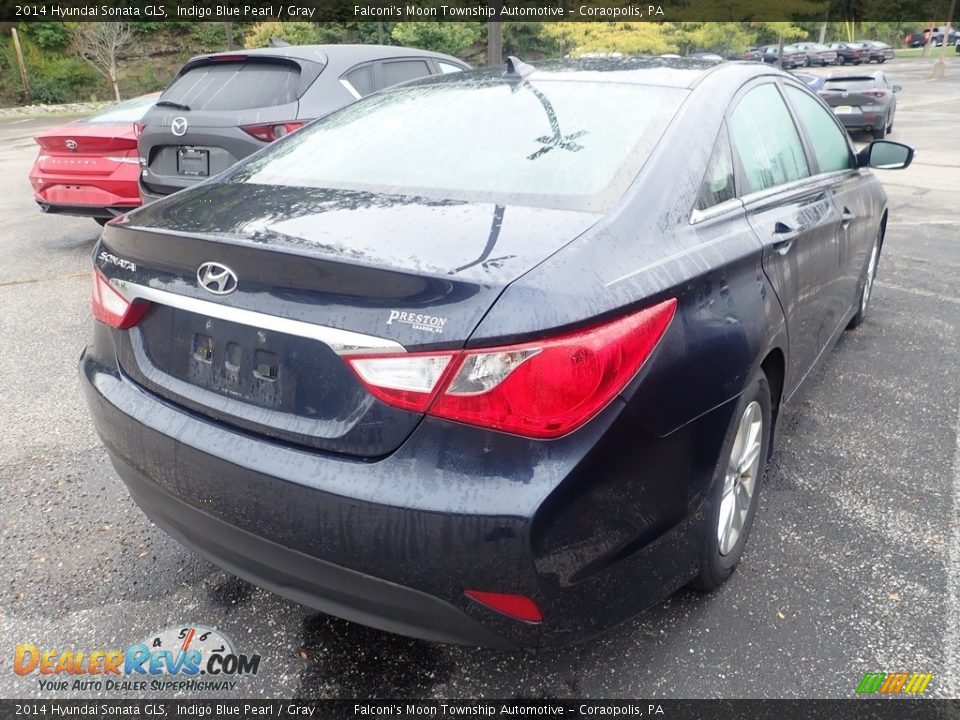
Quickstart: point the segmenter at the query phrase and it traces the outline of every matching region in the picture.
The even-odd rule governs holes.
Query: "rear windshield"
[[[856,78],[839,78],[829,79],[824,82],[824,89],[829,90],[855,92],[877,88],[877,82],[874,78],[866,77],[858,77]]]
[[[136,98],[116,104],[101,112],[78,121],[80,123],[132,123],[141,120],[147,111],[155,104],[158,99],[157,95],[149,95]]]
[[[187,106],[192,110],[227,111],[276,106],[294,102],[297,98],[300,76],[299,67],[286,63],[247,61],[243,62],[218,62],[194,67],[175,80],[162,95],[160,100]]]
[[[639,171],[688,92],[682,89],[608,82],[541,80],[514,85],[473,80],[450,83],[416,85],[378,94],[350,106],[309,127],[243,167],[233,180],[257,184],[321,187],[474,200],[505,198],[507,202],[600,210],[621,195]]]

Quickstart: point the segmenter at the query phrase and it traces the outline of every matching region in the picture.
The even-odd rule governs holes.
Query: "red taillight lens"
[[[480,604],[504,614],[514,619],[532,623],[540,623],[543,619],[542,613],[534,601],[524,595],[488,592],[466,589],[463,593]]]
[[[293,132],[299,129],[305,125],[307,121],[295,121],[291,122],[259,124],[254,125],[242,126],[243,130],[254,137],[265,142],[272,142]]]
[[[136,325],[142,318],[149,306],[147,302],[129,302],[106,278],[98,269],[93,270],[93,290],[92,307],[94,318],[112,327],[120,329],[127,329]]]
[[[882,98],[886,96],[886,92],[882,90],[877,90],[875,91],[864,91],[863,94],[872,97],[878,98]]]
[[[556,438],[575,430],[600,412],[631,380],[658,343],[676,311],[675,298],[588,330],[523,344],[450,353],[355,357],[346,359],[370,392],[387,404],[459,422],[534,438]]]

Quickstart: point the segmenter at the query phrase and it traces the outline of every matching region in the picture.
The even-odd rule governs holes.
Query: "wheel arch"
[[[779,412],[782,401],[786,370],[786,355],[780,347],[772,347],[761,362],[760,367],[766,377],[770,389],[772,414],[770,426],[771,430],[768,442],[768,460],[773,457],[775,444],[774,439],[776,435]]]

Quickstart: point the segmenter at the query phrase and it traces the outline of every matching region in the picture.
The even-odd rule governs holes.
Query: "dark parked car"
[[[816,65],[823,66],[835,64],[837,59],[837,53],[824,44],[818,43],[798,43],[794,46],[807,54],[807,66]]]
[[[808,61],[806,52],[787,45],[784,45],[782,63],[780,59],[780,50],[778,45],[770,45],[759,48],[760,55],[759,59],[766,63],[776,65],[778,64],[785,69],[789,69],[806,66]]]
[[[880,139],[893,129],[897,102],[896,95],[902,88],[898,85],[891,86],[883,72],[877,71],[852,75],[835,75],[827,78],[817,92],[832,109],[847,130],[860,130],[872,133],[875,139]]]
[[[857,65],[870,62],[871,50],[858,43],[834,43],[827,46],[832,50],[834,50],[837,54],[836,64],[840,65],[849,64]]]
[[[510,647],[548,647],[579,641],[637,613],[688,583],[707,591],[723,583],[739,563],[755,514],[780,411],[843,331],[864,321],[887,225],[887,196],[868,167],[905,167],[913,150],[897,143],[876,142],[858,154],[835,116],[803,84],[777,69],[750,64],[631,58],[556,63],[535,69],[512,58],[505,74],[489,70],[425,79],[376,94],[319,120],[214,179],[109,222],[94,252],[94,331],[80,362],[82,384],[99,433],[133,497],[158,526],[231,572],[329,614],[430,640]]]
[[[913,48],[922,47],[929,41],[931,45],[938,47],[942,45],[945,33],[947,37],[948,44],[954,44],[960,42],[960,31],[952,28],[948,29],[941,26],[929,27],[915,33],[910,33],[905,36],[905,41],[908,46]]]
[[[862,41],[862,45],[871,52],[868,62],[884,63],[888,60],[894,59],[895,55],[893,48],[888,44],[878,41]]]
[[[390,85],[430,75],[462,71],[469,67],[454,57],[417,49],[370,45],[290,46],[197,56],[187,62],[144,119],[138,147],[141,160],[140,192],[145,202],[170,194],[225,170],[238,161],[314,119]]]

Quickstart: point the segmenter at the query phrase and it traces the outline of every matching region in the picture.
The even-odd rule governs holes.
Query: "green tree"
[[[626,54],[659,54],[676,51],[677,47],[666,34],[667,24],[642,22],[554,22],[544,24],[544,33],[555,42],[562,52],[575,56],[598,53],[599,54],[619,53]]]
[[[749,46],[755,44],[758,32],[745,23],[723,22],[673,23],[668,35],[677,46],[681,55],[697,51],[711,51],[727,57],[740,53]]]
[[[399,44],[458,56],[481,39],[481,23],[463,22],[413,22],[396,23],[391,32],[392,38]]]
[[[256,23],[249,29],[244,37],[244,48],[251,48],[268,47],[271,40],[275,38],[294,45],[343,42],[346,37],[346,32],[342,25],[335,23],[289,22],[271,22]]]

